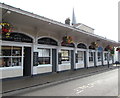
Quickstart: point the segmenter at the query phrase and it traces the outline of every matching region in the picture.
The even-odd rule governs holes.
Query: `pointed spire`
[[[72,25],[76,24],[76,19],[74,11],[74,7],[73,9],[72,20]]]

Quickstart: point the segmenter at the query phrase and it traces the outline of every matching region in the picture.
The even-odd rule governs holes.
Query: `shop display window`
[[[107,53],[104,53],[104,60],[107,60]]]
[[[38,65],[47,64],[51,64],[51,54],[50,49],[40,49],[39,47],[38,60]]]
[[[99,52],[97,53],[98,57],[98,62],[102,61],[102,52]]]
[[[92,62],[94,61],[94,53],[93,52],[89,52],[89,61]]]
[[[65,61],[69,62],[70,60],[70,51],[68,50],[61,50],[61,61]]]
[[[0,67],[10,67],[17,66],[21,66],[21,63],[22,59],[21,61],[22,57],[22,47],[10,46],[1,46],[1,53],[0,60],[1,64],[0,62]]]
[[[79,51],[78,54],[78,63],[82,61],[84,61],[84,52],[83,51]]]
[[[109,61],[112,60],[112,56],[110,54],[109,59]]]

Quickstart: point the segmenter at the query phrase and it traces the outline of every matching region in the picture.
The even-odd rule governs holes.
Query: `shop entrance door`
[[[86,65],[87,62],[86,61],[86,51],[84,51],[84,68],[88,67]]]
[[[30,76],[31,74],[31,47],[24,47],[24,57],[23,70],[23,76]]]
[[[56,72],[57,68],[57,50],[56,49],[52,49],[52,72]]]

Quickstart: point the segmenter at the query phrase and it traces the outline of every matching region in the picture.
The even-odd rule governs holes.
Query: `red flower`
[[[118,48],[115,50],[120,52],[120,48]]]

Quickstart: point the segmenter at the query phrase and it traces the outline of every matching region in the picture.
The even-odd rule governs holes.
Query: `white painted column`
[[[60,67],[59,69],[59,65],[58,62],[59,64],[58,58],[59,60],[58,53],[61,52],[61,43],[59,41],[57,49],[57,63],[56,68],[57,66],[56,70],[59,71]]]
[[[95,66],[97,66],[98,60],[98,54],[97,56],[98,50],[95,50]]]
[[[89,49],[87,49],[86,54],[86,67],[89,67]]]
[[[74,68],[75,70],[77,66],[76,59],[77,49],[77,45],[75,45],[74,54]]]
[[[107,54],[108,58],[107,59],[109,65],[109,60],[110,54],[109,56],[109,51],[107,52],[108,56]]]

